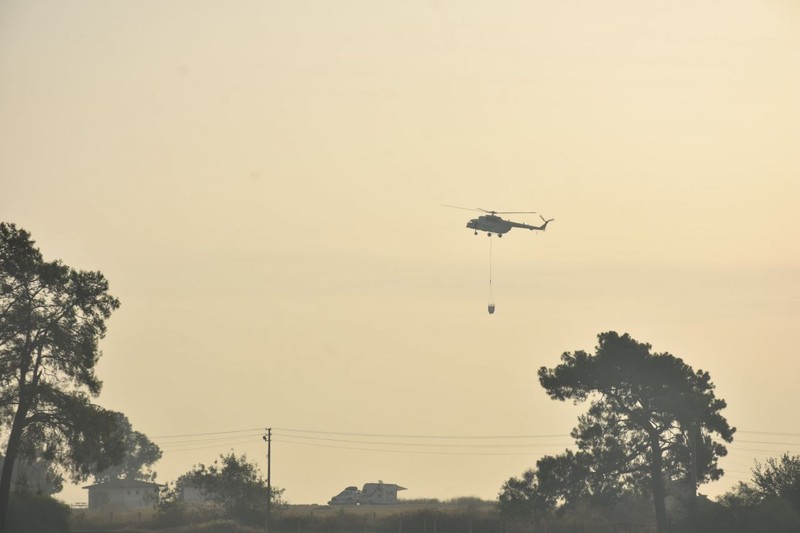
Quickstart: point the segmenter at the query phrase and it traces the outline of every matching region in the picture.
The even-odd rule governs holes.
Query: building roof
[[[104,488],[115,488],[126,489],[135,488],[133,489],[142,488],[156,488],[164,486],[164,485],[156,483],[133,479],[113,479],[111,480],[82,487],[83,489]]]
[[[393,488],[399,491],[402,490],[408,490],[404,487],[400,486],[396,484],[391,484],[380,482],[376,483],[366,483],[364,484],[364,488],[368,487],[372,488],[373,487],[378,487],[380,486],[385,487],[391,489]]]

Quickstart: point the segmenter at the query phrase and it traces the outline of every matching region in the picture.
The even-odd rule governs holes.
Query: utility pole
[[[266,508],[265,529],[265,533],[270,533],[270,527],[271,495],[271,428],[266,428],[266,435],[263,436],[263,440],[267,442],[267,496]]]

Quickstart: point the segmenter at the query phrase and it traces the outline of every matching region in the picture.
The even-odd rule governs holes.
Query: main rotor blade
[[[442,206],[452,208],[475,211],[482,211],[489,212],[478,208],[469,208],[465,207],[442,204]]]
[[[450,205],[446,204],[442,204],[442,206],[452,208],[460,209],[465,210],[478,211],[491,214],[534,214],[537,212],[531,211],[501,211],[487,210],[483,208],[471,208],[459,206]]]

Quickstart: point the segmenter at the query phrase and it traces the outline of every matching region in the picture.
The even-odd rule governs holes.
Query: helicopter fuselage
[[[467,223],[466,227],[476,231],[484,231],[491,235],[493,233],[499,236],[508,232],[513,228],[522,228],[532,230],[542,230],[546,227],[546,223],[542,226],[533,226],[504,219],[495,215],[487,214],[471,220]]]
[[[511,230],[513,226],[510,222],[505,220],[500,217],[493,215],[483,215],[479,217],[472,219],[467,223],[466,227],[478,231],[484,231],[488,233],[504,234]]]

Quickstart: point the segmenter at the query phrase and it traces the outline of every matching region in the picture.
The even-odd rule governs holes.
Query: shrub
[[[10,533],[62,533],[69,530],[69,524],[70,510],[68,506],[50,497],[37,495],[12,493],[9,503],[8,514],[6,521],[6,530]]]

